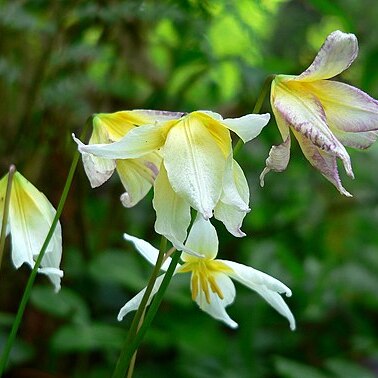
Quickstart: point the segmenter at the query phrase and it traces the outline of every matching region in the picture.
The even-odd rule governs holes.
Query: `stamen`
[[[195,300],[197,297],[198,293],[198,289],[199,283],[198,274],[197,274],[193,271],[191,279],[192,299],[193,300]]]
[[[223,292],[221,290],[215,280],[214,276],[210,275],[209,275],[208,279],[212,292],[217,294],[219,298],[223,300],[224,298]]]

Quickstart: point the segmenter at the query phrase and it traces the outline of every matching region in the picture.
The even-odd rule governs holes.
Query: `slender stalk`
[[[5,242],[7,225],[9,212],[10,199],[11,195],[12,182],[14,174],[16,171],[16,167],[12,164],[9,168],[9,170],[6,191],[4,201],[3,215],[0,236],[0,268],[2,262]]]
[[[26,285],[10,334],[5,345],[3,352],[0,359],[0,377],[1,377],[5,369],[9,356],[11,350],[17,334],[27,304],[31,295],[32,287],[36,277],[38,269],[44,256],[45,252],[54,232],[62,212],[70,189],[80,156],[80,154],[77,150],[74,155],[62,194],[58,205],[57,210],[49,231],[39,253],[38,257],[32,270]],[[80,138],[82,139],[86,134],[88,127],[91,123],[92,117],[87,120]]]
[[[123,356],[124,362],[126,366],[129,364],[132,357],[134,353],[138,348],[145,335],[151,324],[156,314],[161,303],[166,290],[170,282],[181,255],[181,251],[176,251],[173,256],[170,264],[159,289],[154,298],[151,304],[144,321],[139,331],[128,347]]]
[[[152,272],[147,286],[141,302],[135,315],[131,325],[126,339],[121,351],[120,355],[113,373],[113,378],[121,378],[125,376],[125,373],[130,363],[130,358],[125,358],[125,355],[129,355],[129,348],[137,332],[138,326],[146,307],[153,288],[164,260],[164,257],[167,243],[167,239],[162,235],[160,244],[159,253],[156,263]],[[133,349],[130,357],[131,357],[136,350],[137,349]]]
[[[252,111],[252,115],[258,113],[261,109],[264,102],[266,96],[269,92],[271,84],[275,76],[276,75],[269,75],[265,80],[258,97],[255,105]],[[234,156],[237,155],[237,154],[243,145],[243,142],[240,138],[234,148]]]

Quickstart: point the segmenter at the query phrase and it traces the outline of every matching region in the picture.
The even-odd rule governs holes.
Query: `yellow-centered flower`
[[[229,317],[225,308],[233,302],[236,294],[235,287],[231,278],[241,283],[259,294],[282,315],[288,319],[291,329],[295,329],[295,320],[290,310],[280,294],[292,295],[290,289],[278,280],[266,274],[251,267],[231,261],[216,259],[218,251],[218,239],[216,231],[209,220],[205,220],[202,215],[198,214],[191,229],[183,250],[190,250],[190,254],[183,251],[181,258],[184,264],[177,266],[174,274],[191,273],[191,286],[192,298],[203,311],[233,328],[238,326],[236,322]],[[125,234],[125,239],[132,242],[140,254],[150,263],[155,264],[158,256],[158,250],[144,240]],[[123,306],[118,315],[118,320],[122,320],[125,315],[138,308],[144,293],[145,288]],[[152,295],[157,293],[165,274],[159,276],[153,288]],[[163,265],[161,270],[166,271],[172,259],[167,258]],[[193,251],[202,257],[193,256]]]

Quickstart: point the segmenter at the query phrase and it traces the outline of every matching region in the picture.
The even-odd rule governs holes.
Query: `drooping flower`
[[[229,231],[236,236],[244,236],[240,229],[243,218],[249,210],[249,196],[248,187],[242,170],[233,159],[230,133],[231,129],[245,142],[255,138],[269,121],[270,114],[261,115],[251,114],[236,119],[223,119],[219,114],[205,111],[196,111],[177,119],[134,128],[122,139],[110,145],[85,145],[75,138],[81,152],[91,153],[97,156],[115,159],[138,158],[159,150],[163,161],[155,182],[153,203],[157,216],[155,227],[156,231],[175,243],[180,244],[185,240],[190,222],[190,206],[199,212],[208,220],[213,215],[223,222]]]
[[[157,152],[151,152],[140,158],[124,159],[109,159],[82,152],[82,157],[84,168],[92,188],[98,187],[110,178],[115,170],[116,170],[126,191],[121,195],[121,201],[125,207],[131,207],[137,204],[150,190],[157,175],[161,160],[161,155]],[[133,110],[129,111],[121,111],[113,113],[100,113],[93,116],[93,131],[89,141],[89,145],[96,144],[109,144],[118,141],[134,128],[141,125],[154,123],[158,120],[161,121],[180,117],[183,113],[177,113],[146,110]]]
[[[33,267],[44,242],[56,213],[54,208],[44,194],[36,188],[18,172],[15,172],[13,178],[9,206],[9,214],[6,231],[7,235],[11,233],[12,249],[12,261],[17,270],[24,262]],[[40,273],[46,274],[54,285],[56,291],[60,291],[60,282],[64,272],[59,268],[62,254],[62,246],[61,227],[59,221],[54,232],[41,263],[41,267],[37,270]],[[0,230],[2,223],[6,190],[9,173],[0,180]]]
[[[185,247],[195,251],[204,257],[199,257],[183,252],[181,257],[183,264],[177,266],[174,274],[191,273],[191,287],[192,299],[198,304],[201,309],[216,319],[222,321],[233,329],[239,325],[227,314],[226,307],[233,303],[236,293],[234,285],[231,278],[260,294],[267,302],[289,321],[291,329],[295,330],[295,320],[290,310],[280,294],[292,295],[289,288],[278,280],[266,274],[251,267],[231,261],[216,259],[218,251],[218,239],[216,231],[210,222],[198,214],[189,234]],[[132,242],[140,254],[150,263],[155,264],[158,256],[158,250],[144,240],[125,234],[125,239]],[[118,315],[118,320],[122,320],[124,316],[138,308],[145,290],[145,288],[123,306]],[[151,297],[158,291],[165,274],[159,276],[153,288]],[[163,272],[167,270],[171,260],[167,258],[162,267]]]
[[[336,31],[328,36],[313,62],[308,69],[298,76],[284,75],[277,75],[271,85],[271,103],[278,127],[284,142],[277,146],[273,146],[266,161],[266,167],[260,177],[263,186],[265,174],[271,170],[282,171],[286,169],[290,156],[290,130],[293,132],[306,158],[316,168],[344,195],[351,196],[343,187],[340,180],[337,165],[337,158],[340,158],[348,175],[353,178],[354,176],[349,155],[344,146],[365,149],[371,145],[378,137],[378,102],[362,91],[344,83],[328,80],[346,70],[356,58],[358,53],[358,43],[355,35]]]

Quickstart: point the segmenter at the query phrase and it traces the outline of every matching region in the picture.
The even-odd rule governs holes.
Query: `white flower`
[[[18,269],[22,264],[26,263],[33,268],[36,260],[47,235],[56,213],[54,208],[44,194],[37,189],[18,172],[15,172],[13,178],[9,206],[9,214],[6,232],[11,234],[12,246],[12,259],[14,266]],[[62,246],[61,227],[59,221],[53,235],[47,248],[38,271],[40,273],[46,274],[54,285],[56,291],[60,291],[60,282],[64,272],[59,268],[62,252]],[[9,173],[0,180],[0,230],[2,223],[5,197]]]
[[[210,222],[198,214],[189,234],[185,247],[196,252],[204,258],[197,257],[185,252],[182,253],[183,264],[177,267],[174,274],[191,272],[191,287],[192,297],[197,303],[201,309],[216,319],[222,321],[232,328],[236,328],[238,324],[228,316],[225,308],[234,301],[236,291],[231,278],[241,283],[259,294],[282,315],[288,319],[291,329],[295,330],[295,320],[290,310],[280,294],[292,295],[290,289],[278,280],[249,266],[226,260],[215,259],[218,251],[218,239],[216,231]],[[145,241],[124,233],[125,239],[131,241],[141,255],[151,263],[155,265],[159,251]],[[118,320],[122,320],[125,315],[138,308],[144,293],[145,288],[124,305],[118,314]],[[154,286],[151,296],[155,294],[159,288],[165,274],[159,276]],[[170,263],[169,257],[162,266],[162,270],[166,271]]]

